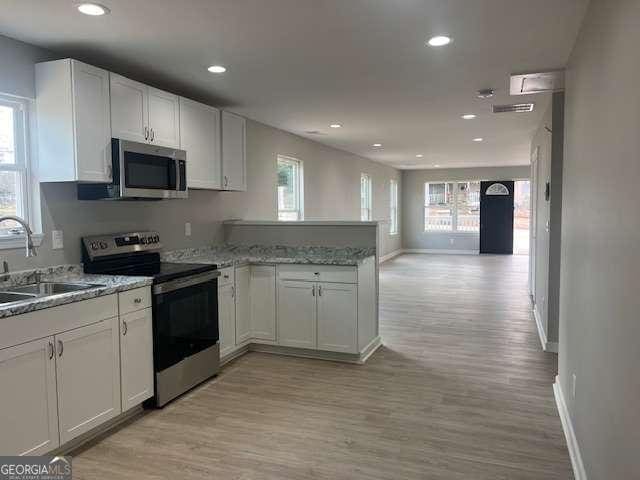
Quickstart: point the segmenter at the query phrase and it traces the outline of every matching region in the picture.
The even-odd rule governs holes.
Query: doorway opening
[[[515,181],[514,190],[514,223],[513,246],[513,251],[514,255],[529,255],[530,227],[531,203],[530,184],[529,180],[524,180],[520,181]]]

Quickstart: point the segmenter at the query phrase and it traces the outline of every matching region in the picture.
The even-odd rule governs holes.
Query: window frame
[[[297,208],[295,209],[281,209],[280,207],[278,189],[278,182],[276,177],[276,212],[277,220],[282,222],[291,221],[304,221],[304,165],[303,161],[295,157],[287,155],[277,154],[276,157],[276,176],[277,178],[280,162],[293,163],[297,165],[297,184],[295,190],[296,190]],[[294,220],[280,220],[280,212],[287,213],[296,213],[298,219]]]
[[[477,183],[480,184],[481,180],[443,180],[435,181],[425,182],[423,192],[423,232],[431,234],[446,234],[469,235],[479,235],[479,225],[477,230],[463,230],[459,229],[459,210],[458,197],[460,185],[465,184]],[[453,185],[452,199],[450,203],[452,204],[451,209],[451,228],[446,230],[427,229],[427,208],[431,205],[427,201],[429,186],[436,184],[445,184],[445,197],[447,194],[448,185]]]
[[[389,235],[397,235],[399,232],[399,223],[398,200],[398,182],[394,179],[390,179],[390,220]]]
[[[373,217],[372,192],[372,187],[373,185],[371,176],[369,174],[362,172],[360,176],[360,221],[372,221]],[[364,198],[366,207],[362,207]],[[366,218],[363,214],[365,210],[367,213]],[[366,190],[363,190],[363,185],[366,185]],[[366,192],[366,196],[363,198],[363,196]]]
[[[14,171],[20,174],[20,190],[17,200],[16,214],[25,219],[34,233],[32,237],[35,246],[40,246],[42,239],[39,211],[38,213],[40,189],[39,185],[33,174],[31,166],[31,153],[36,150],[32,146],[33,139],[31,133],[35,128],[35,106],[32,100],[21,97],[0,93],[0,105],[14,109],[14,124],[15,164],[0,164],[0,171]],[[11,233],[0,224],[0,249],[13,249],[23,247],[25,240],[25,232]]]

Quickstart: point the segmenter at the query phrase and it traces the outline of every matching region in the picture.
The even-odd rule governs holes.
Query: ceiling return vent
[[[510,95],[523,95],[540,93],[553,92],[564,90],[564,70],[558,70],[556,71],[541,72],[522,74],[512,74],[510,78]]]
[[[493,105],[492,110],[493,108],[493,113],[521,113],[532,112],[534,108],[534,103],[523,103],[521,104],[499,105]]]

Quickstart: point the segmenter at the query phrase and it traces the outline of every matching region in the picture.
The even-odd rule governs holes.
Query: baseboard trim
[[[479,255],[479,250],[464,250],[442,249],[403,249],[402,253],[432,254],[442,254],[465,255]]]
[[[548,341],[542,322],[540,315],[537,309],[537,305],[535,303],[533,306],[533,313],[539,337],[543,351],[553,353],[558,353],[558,343]]]
[[[394,258],[399,255],[403,254],[403,249],[398,249],[383,256],[379,257],[379,264],[383,263]]]
[[[359,363],[364,364],[377,350],[382,344],[382,338],[379,336],[377,336],[365,347],[360,355]]]
[[[243,355],[249,351],[249,345],[247,344],[238,348],[225,356],[220,358],[220,368],[235,359]]]
[[[557,375],[553,387],[554,395],[558,411],[561,421],[567,444],[574,473],[575,480],[588,480],[585,469],[572,421],[568,411],[564,395],[558,376]]]

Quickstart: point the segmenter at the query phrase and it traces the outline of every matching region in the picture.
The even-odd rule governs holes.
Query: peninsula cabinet
[[[113,137],[138,142],[152,144],[172,148],[179,148],[180,144],[179,115],[179,98],[175,95],[110,72],[111,131]]]
[[[45,182],[77,181],[82,182],[102,182],[107,183],[112,181],[111,140],[111,125],[109,91],[109,72],[71,59],[65,59],[36,64],[36,102],[38,157],[38,172],[39,180]]]
[[[222,169],[222,189],[234,191],[246,191],[246,122],[244,118],[235,114],[229,112],[223,111],[221,115]]]
[[[316,284],[311,282],[293,281],[283,280],[278,287],[278,344],[283,346],[312,349],[316,349],[316,325],[317,319]]]
[[[222,170],[220,156],[220,113],[218,109],[180,96],[179,103],[180,129],[180,149],[187,151],[187,184],[188,188],[221,190],[222,186],[221,181]]]

